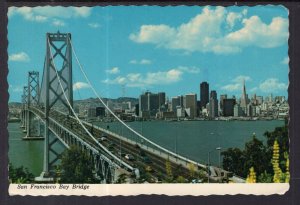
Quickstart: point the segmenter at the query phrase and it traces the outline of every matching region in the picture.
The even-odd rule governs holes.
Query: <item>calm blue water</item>
[[[252,138],[253,133],[255,133],[258,139],[265,140],[263,133],[267,131],[272,131],[275,127],[284,125],[284,121],[187,121],[177,122],[155,121],[146,121],[142,122],[131,122],[127,124],[134,129],[153,141],[170,150],[175,152],[176,146],[178,153],[189,158],[203,163],[207,163],[208,152],[214,150],[211,154],[211,162],[217,166],[219,154],[216,148],[220,146],[224,150],[230,147],[235,147],[244,148],[245,143]],[[19,127],[19,123],[9,123],[8,129],[10,134],[9,141],[9,156],[10,160],[14,165],[18,166],[22,165],[29,168],[34,174],[39,175],[42,169],[43,155],[43,141],[22,141],[21,139],[24,135]],[[110,130],[134,138],[133,135],[120,126],[120,123],[113,122],[111,123],[98,123],[100,127],[105,127],[105,129],[108,125]]]

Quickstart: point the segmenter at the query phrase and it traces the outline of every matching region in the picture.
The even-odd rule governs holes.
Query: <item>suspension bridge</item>
[[[172,170],[176,170],[177,174],[186,178],[190,178],[191,168],[196,172],[201,171],[206,174],[207,181],[216,182],[223,182],[228,180],[228,172],[219,168],[196,162],[169,150],[151,141],[122,121],[103,101],[99,94],[97,93],[85,72],[80,62],[73,46],[70,33],[46,33],[46,51],[41,83],[39,77],[39,72],[35,71],[28,72],[28,85],[24,86],[22,98],[23,107],[21,113],[21,127],[26,134],[23,140],[44,140],[44,149],[43,170],[40,176],[36,177],[35,180],[41,182],[52,182],[55,174],[55,165],[59,162],[62,153],[55,149],[55,144],[60,143],[67,149],[73,146],[77,146],[90,156],[91,162],[93,164],[95,176],[101,180],[101,183],[115,183],[118,178],[121,174],[125,174],[131,178],[133,183],[138,181],[146,171],[151,177],[152,182],[158,182],[167,178],[166,167],[167,160]],[[112,132],[108,129],[101,128],[79,118],[73,107],[73,85],[72,56],[74,56],[82,74],[95,95],[105,108],[124,128],[129,130],[138,140],[134,140],[123,135]],[[230,179],[239,183],[241,179],[237,177],[233,177]]]

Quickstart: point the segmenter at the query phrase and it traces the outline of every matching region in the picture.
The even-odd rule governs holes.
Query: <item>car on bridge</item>
[[[131,154],[127,154],[123,157],[126,157],[124,158],[130,161],[133,161],[134,160],[134,156]]]
[[[145,151],[141,149],[140,152],[140,156],[145,157],[143,156],[147,156],[146,155]]]
[[[107,137],[103,136],[99,138],[98,139],[99,142],[107,141]]]
[[[143,162],[145,162],[147,164],[151,164],[152,163],[151,159],[147,156],[146,155],[142,157]]]
[[[119,155],[117,156],[125,157],[126,154],[124,152],[120,151],[119,150],[117,154]]]
[[[108,150],[111,151],[114,149],[115,144],[114,143],[110,143],[108,146]]]
[[[202,180],[200,179],[193,179],[192,178],[191,183],[202,183]]]

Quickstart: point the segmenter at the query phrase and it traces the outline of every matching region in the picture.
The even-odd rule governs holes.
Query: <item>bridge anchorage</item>
[[[55,177],[55,168],[61,159],[62,153],[58,146],[68,149],[72,146],[78,147],[90,156],[90,163],[93,165],[95,177],[101,180],[101,183],[116,183],[124,173],[132,183],[140,182],[147,176],[151,178],[150,182],[158,182],[168,178],[166,170],[167,161],[177,175],[189,178],[191,166],[194,171],[203,171],[207,176],[211,182],[222,182],[229,172],[196,162],[164,148],[145,137],[131,128],[116,116],[103,101],[96,92],[87,77],[78,59],[72,44],[70,33],[47,33],[46,38],[46,52],[41,84],[39,84],[39,73],[33,71],[28,73],[28,86],[24,87],[22,98],[23,105],[21,126],[28,135],[23,139],[44,139],[44,151],[43,170],[40,176],[34,179],[39,182],[53,182]],[[112,116],[134,135],[135,140],[129,137],[123,136],[79,119],[73,108],[72,55],[73,53],[79,66],[90,87],[106,109]],[[209,171],[213,175],[208,176]]]

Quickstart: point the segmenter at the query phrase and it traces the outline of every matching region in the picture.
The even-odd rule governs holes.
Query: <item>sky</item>
[[[8,78],[9,86],[10,102],[20,102],[23,88],[28,82],[28,71],[36,70],[42,73],[46,51],[46,33],[72,33],[72,44],[82,66],[93,86],[101,97],[117,98],[123,96],[136,98],[147,90],[154,93],[165,92],[169,98],[190,93],[196,93],[199,101],[199,86],[201,82],[208,81],[211,90],[216,90],[218,95],[225,94],[229,97],[233,95],[240,97],[242,92],[242,86],[244,79],[249,97],[254,94],[265,96],[287,96],[289,66],[288,47],[289,31],[288,10],[282,6],[273,6],[269,5],[252,7],[240,6],[225,7],[203,6],[178,6],[174,7],[144,6],[73,7],[10,7],[8,13],[8,52],[9,58],[8,62],[9,72]],[[74,99],[83,99],[91,97],[96,97],[82,75],[73,55],[73,87]]]

